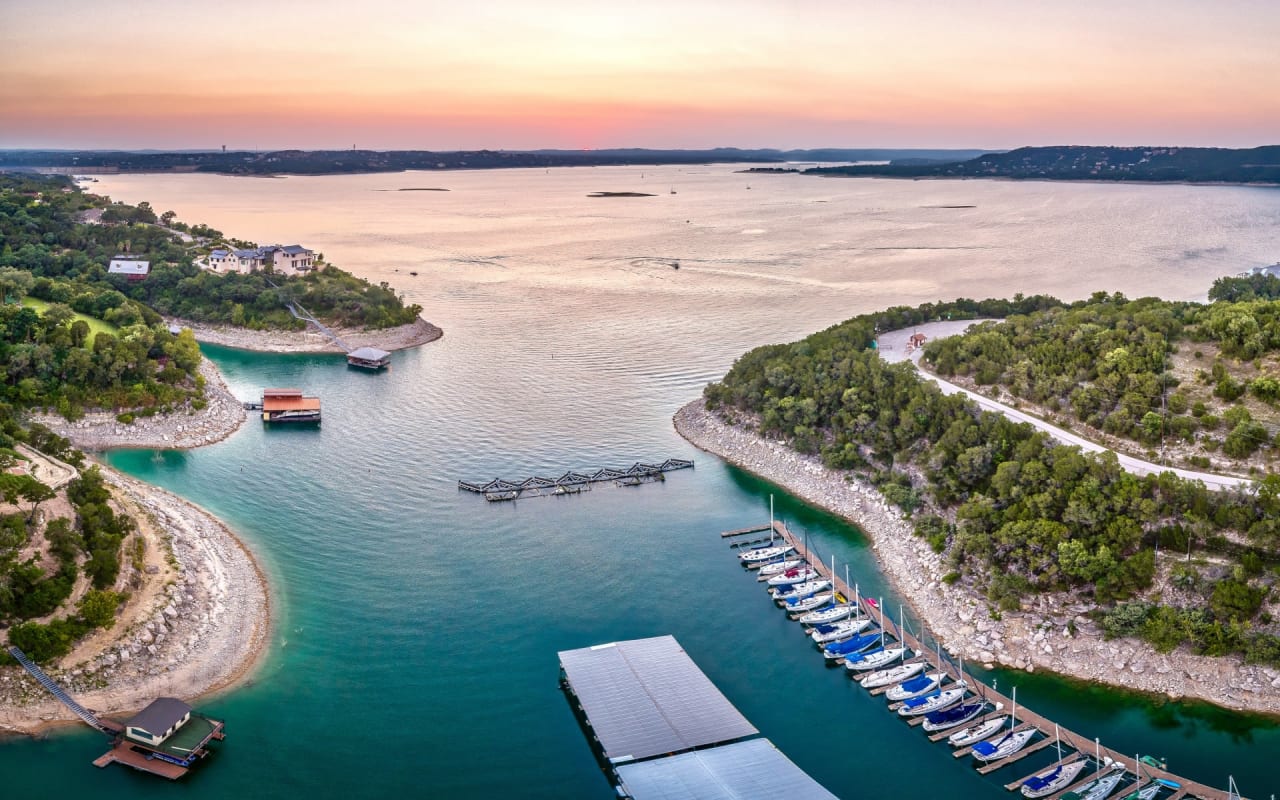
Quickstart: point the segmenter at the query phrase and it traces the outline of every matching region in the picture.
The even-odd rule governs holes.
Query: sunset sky
[[[1009,147],[1040,144],[1146,144],[1245,146],[1280,143],[1280,3],[1275,0],[984,0],[593,0],[449,0],[145,2],[113,0],[0,0],[0,147],[307,149],[331,148],[406,149],[672,147]]]

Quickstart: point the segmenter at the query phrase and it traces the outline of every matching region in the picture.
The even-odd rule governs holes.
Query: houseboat
[[[362,347],[347,353],[348,366],[375,371],[386,368],[390,362],[390,352],[371,347]]]
[[[262,418],[264,422],[277,423],[319,423],[321,419],[320,399],[316,397],[304,397],[301,389],[291,388],[268,388],[263,391],[262,406]]]
[[[224,722],[195,713],[186,702],[170,697],[157,699],[124,723],[114,739],[110,750],[93,763],[101,768],[114,762],[174,780],[185,775],[194,764],[208,755],[210,741],[225,739]]]

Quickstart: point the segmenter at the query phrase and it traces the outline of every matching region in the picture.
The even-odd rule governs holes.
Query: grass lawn
[[[118,327],[99,319],[76,312],[75,319],[84,320],[90,327],[91,336],[104,331],[115,336],[118,332]],[[34,309],[41,314],[52,304],[46,301],[30,297],[25,297],[21,300],[22,305]]]

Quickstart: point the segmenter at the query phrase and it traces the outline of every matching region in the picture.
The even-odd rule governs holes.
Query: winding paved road
[[[1109,451],[1109,448],[1029,414],[956,385],[918,368],[921,350],[908,350],[909,338],[916,333],[924,334],[930,340],[960,334],[973,325],[989,320],[966,320],[931,323],[912,328],[888,332],[878,337],[877,346],[881,357],[890,362],[909,361],[916,365],[920,375],[936,383],[945,394],[963,393],[985,410],[1001,413],[1012,420],[1028,423],[1065,444],[1078,446],[1083,450],[1097,453]],[[1210,489],[1219,490],[1252,485],[1252,480],[1160,465],[1116,452],[1120,467],[1136,475],[1157,474],[1168,471],[1182,478],[1201,481]]]

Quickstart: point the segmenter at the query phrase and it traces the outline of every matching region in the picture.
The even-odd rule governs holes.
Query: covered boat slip
[[[836,796],[824,788],[793,763],[767,739],[753,739],[732,744],[617,767],[621,793],[636,800],[685,800],[690,797],[705,800],[778,800],[834,800]]]
[[[606,757],[613,765],[735,740],[758,732],[697,667],[671,635],[653,638],[612,643],[558,653],[566,687],[574,694]]]

